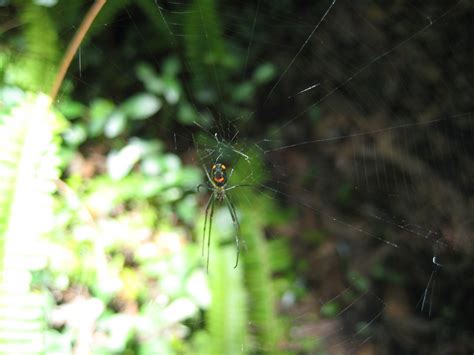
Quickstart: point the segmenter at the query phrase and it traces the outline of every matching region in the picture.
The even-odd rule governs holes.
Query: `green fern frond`
[[[6,72],[7,76],[4,80],[9,84],[17,86],[36,92],[49,92],[51,88],[58,66],[59,60],[58,37],[56,28],[46,8],[35,4],[31,1],[24,1],[20,14],[23,31],[23,36],[25,47],[22,51],[20,56],[13,61]]]
[[[44,296],[40,293],[31,291],[32,271],[44,268],[47,259],[41,249],[41,236],[51,229],[53,215],[52,194],[55,189],[55,181],[58,177],[58,164],[56,132],[60,126],[58,117],[50,111],[49,98],[45,96],[32,97],[28,95],[24,102],[11,110],[10,114],[1,114],[0,119],[0,248],[0,353],[18,354],[23,353],[44,353]]]
[[[185,54],[188,66],[193,78],[193,83],[196,87],[196,92],[203,97],[197,97],[205,102],[210,103],[215,102],[218,98],[225,82],[225,68],[226,56],[224,40],[215,2],[214,0],[194,0],[190,6],[185,19],[184,36]]]
[[[211,251],[213,257],[210,272],[210,283],[212,295],[212,305],[208,313],[208,318],[210,338],[209,348],[202,352],[210,354],[241,354],[247,352],[247,322],[246,301],[245,292],[243,284],[243,275],[241,269],[234,269],[235,257],[235,248],[232,244],[221,248],[214,248]]]
[[[209,313],[207,329],[211,332],[209,343],[218,342],[222,339],[226,339],[239,349],[239,353],[263,353],[280,354],[285,352],[281,345],[284,340],[285,330],[284,325],[277,313],[277,295],[273,276],[274,272],[282,271],[290,262],[287,256],[288,252],[284,243],[268,243],[264,235],[264,228],[270,224],[277,223],[274,219],[281,220],[276,204],[264,194],[254,191],[241,196],[237,193],[229,194],[239,211],[242,243],[246,247],[241,250],[241,261],[236,269],[232,268],[235,261],[235,244],[233,240],[234,228],[228,216],[228,234],[225,229],[225,223],[215,222],[214,230],[219,232],[212,235],[212,243],[210,269],[211,288],[213,297]],[[248,163],[242,160],[237,163],[233,177],[236,182],[245,181],[245,177],[251,173],[257,186],[265,180],[265,172],[263,164],[263,157],[256,151],[251,150],[246,152],[252,159],[252,169],[250,173]],[[240,312],[238,316],[246,320],[245,329],[245,343],[241,343],[235,339],[227,336],[225,326],[230,316],[237,317],[234,312]],[[224,247],[217,247],[219,235],[224,242],[231,243]],[[242,297],[246,304],[240,303],[231,297]],[[226,348],[221,347],[214,353],[225,353]],[[237,330],[243,327],[240,323],[236,321]],[[224,216],[228,214],[224,207]],[[239,197],[244,203],[239,204]],[[238,294],[233,288],[239,289]],[[243,344],[247,346],[239,347]]]
[[[270,258],[269,246],[265,239],[263,232],[263,226],[258,218],[246,218],[242,223],[242,234],[245,235],[246,249],[244,257],[245,279],[245,284],[249,301],[249,317],[253,327],[256,346],[258,352],[270,353],[274,354],[279,352],[278,342],[281,341],[282,333],[283,329],[277,315],[277,302],[274,290],[272,276],[272,264]],[[257,211],[253,210],[252,216],[261,215],[265,215],[266,211],[260,207],[264,202],[262,197],[252,206],[259,206],[261,210]]]
[[[272,247],[265,237],[265,228],[276,223],[281,220],[281,214],[274,200],[269,198],[264,191],[255,191],[245,194],[245,198],[240,205],[242,213],[241,224],[241,235],[246,247],[242,254],[245,285],[248,301],[248,317],[252,327],[252,341],[254,345],[254,350],[260,353],[282,353],[280,344],[284,335],[284,328],[277,312],[277,296],[273,274],[282,270],[277,268],[279,263],[284,262],[280,256],[274,254],[277,249]],[[256,185],[263,184],[266,179],[266,171],[264,165],[264,158],[257,150],[250,150],[246,152],[252,159],[251,172],[249,168],[249,164],[241,159],[235,169],[235,181],[241,181],[251,174]],[[285,255],[285,251],[280,249],[281,254]],[[235,193],[236,198],[240,197]],[[274,256],[278,257],[277,261]]]

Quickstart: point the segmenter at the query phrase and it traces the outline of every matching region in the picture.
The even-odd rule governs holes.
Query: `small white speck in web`
[[[288,100],[289,99],[293,97],[301,94],[311,90],[321,85],[319,84],[321,83],[317,83],[313,85],[298,92],[293,96],[288,96]]]

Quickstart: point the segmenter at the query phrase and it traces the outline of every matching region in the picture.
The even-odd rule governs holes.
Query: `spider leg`
[[[200,192],[200,188],[204,188],[209,191],[213,191],[213,189],[203,184],[199,184],[198,186],[197,184],[197,192]]]
[[[213,180],[211,178],[211,176],[210,176],[208,171],[204,165],[203,164],[203,168],[205,172],[208,179],[209,182],[210,180],[211,184],[213,184],[214,186]]]
[[[207,262],[206,269],[208,273],[209,264],[210,248],[211,232],[212,226],[212,222],[214,211],[215,199],[214,197],[210,203],[211,205],[210,210],[209,221],[208,238],[208,242],[207,249],[208,247],[207,254]],[[214,196],[214,195],[215,194],[211,195]]]
[[[208,221],[209,213],[209,209],[215,198],[215,194],[213,193],[212,193],[206,205],[205,214],[205,218],[203,231],[202,240],[202,256],[204,256],[204,249],[205,243],[206,229]]]
[[[235,209],[235,208],[230,200],[227,195],[224,194],[223,196],[226,204],[229,210],[234,226],[236,230],[235,236],[235,240],[237,248],[236,262],[234,267],[235,269],[238,265],[240,252],[240,240],[239,236],[240,232],[240,226]]]

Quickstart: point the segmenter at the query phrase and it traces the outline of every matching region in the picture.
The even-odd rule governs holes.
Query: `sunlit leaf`
[[[135,164],[139,161],[141,155],[141,151],[135,146],[127,146],[121,150],[117,152],[111,152],[107,159],[107,166],[109,174],[113,179],[120,179],[127,175],[131,170]]]
[[[155,96],[151,94],[146,93],[142,93],[134,96],[124,102],[121,108],[125,114],[132,119],[140,120],[148,118],[153,115],[161,109],[162,105],[161,100]]]
[[[126,123],[127,123],[125,114],[122,111],[116,110],[109,117],[105,125],[104,130],[104,135],[108,138],[114,138],[121,134],[125,129],[126,127]]]
[[[166,322],[171,323],[177,323],[192,317],[198,311],[198,307],[190,300],[186,298],[179,298],[167,306],[163,311],[161,315]]]
[[[165,98],[167,102],[171,105],[173,105],[177,103],[180,98],[180,87],[178,82],[173,78],[166,78],[164,84],[165,84],[164,95]]]
[[[85,141],[87,137],[87,131],[84,125],[80,124],[77,124],[73,125],[65,131],[63,135],[65,142],[69,144],[70,145],[75,146],[79,145]]]
[[[52,7],[56,5],[58,1],[59,0],[34,0],[35,3],[41,6],[48,7]]]

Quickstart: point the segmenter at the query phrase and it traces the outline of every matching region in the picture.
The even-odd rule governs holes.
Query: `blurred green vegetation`
[[[70,36],[61,38],[60,33],[79,21],[80,1],[71,1],[60,11],[48,11],[48,3],[24,1],[9,5],[21,25],[9,34],[0,51],[0,76],[3,82],[0,93],[2,151],[0,165],[2,177],[0,210],[2,275],[0,293],[2,315],[0,346],[2,352],[63,354],[83,351],[98,354],[194,354],[283,353],[288,324],[277,312],[278,299],[292,290],[294,283],[288,247],[280,238],[268,243],[264,232],[287,221],[287,213],[278,207],[275,200],[249,192],[243,202],[231,194],[237,205],[245,245],[238,268],[233,268],[235,257],[234,228],[226,207],[218,207],[212,232],[211,267],[207,275],[201,253],[203,213],[201,203],[203,196],[196,193],[196,186],[205,181],[201,163],[184,164],[182,156],[198,154],[189,134],[188,151],[174,151],[170,136],[177,126],[190,127],[196,122],[205,127],[213,127],[212,117],[198,114],[195,105],[190,103],[182,78],[191,76],[194,95],[202,104],[218,106],[223,102],[219,95],[230,95],[229,77],[243,65],[243,58],[230,56],[226,51],[214,1],[200,0],[192,3],[206,19],[208,40],[203,43],[193,40],[191,35],[185,38],[184,49],[189,67],[184,70],[182,59],[172,50],[174,43],[160,40],[161,59],[159,65],[146,60],[137,62],[131,73],[116,81],[108,70],[93,62],[105,53],[90,46],[82,64],[87,73],[98,73],[94,87],[86,92],[77,87],[81,80],[66,79],[55,108],[50,108],[44,93],[49,91],[57,70],[60,54]],[[237,117],[249,114],[246,108],[257,88],[273,77],[275,71],[269,63],[263,63],[252,76],[238,85],[222,110]],[[233,179],[237,181],[252,170],[254,185],[264,183],[264,175],[260,165],[239,162]],[[106,6],[98,21],[111,21],[129,1],[118,1]],[[184,29],[192,34],[203,19],[188,15]],[[217,67],[217,78],[224,91],[219,94],[216,86],[203,83]],[[126,41],[112,54],[126,58],[130,43]],[[163,36],[164,27],[150,21],[150,28]],[[90,36],[100,36],[101,26],[91,28]],[[262,161],[258,152],[251,152],[252,161]],[[151,2],[141,1],[136,4],[146,10]],[[202,58],[203,45],[209,46],[207,58]],[[35,316],[24,318],[25,309]],[[108,90],[100,89],[109,80]]]
[[[465,80],[473,63],[468,30],[473,18],[472,3],[432,1],[415,6],[405,0],[386,7],[382,2],[338,2],[321,24],[317,23],[333,1],[277,1],[273,2],[109,0],[83,40],[53,106],[47,97],[65,51],[93,1],[69,0],[0,0],[0,353],[185,354],[336,353],[437,353],[466,353],[472,346],[471,290],[467,287],[472,264],[472,133],[472,90]],[[235,227],[226,204],[217,204],[212,227],[209,273],[201,249],[208,191],[196,191],[197,185],[208,183],[203,168],[222,158],[230,166],[229,185],[252,184],[229,192],[241,225],[242,252],[236,269]],[[421,311],[415,308],[421,294]]]

